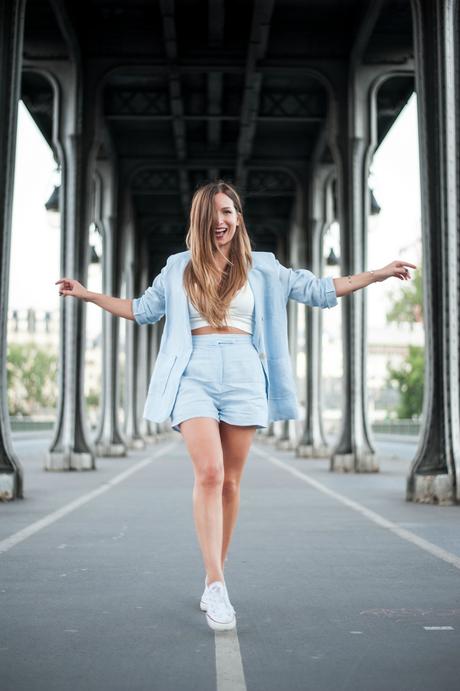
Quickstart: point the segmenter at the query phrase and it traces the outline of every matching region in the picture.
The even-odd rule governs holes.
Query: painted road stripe
[[[216,677],[217,679],[217,691],[247,691],[237,631],[236,626],[235,629],[224,631],[215,632]]]
[[[389,520],[377,513],[333,490],[329,488],[325,485],[293,467],[254,445],[252,449],[256,454],[267,459],[273,464],[290,473],[294,476],[310,485],[319,491],[333,498],[357,512],[361,514],[378,525],[394,533],[403,539],[415,545],[434,556],[460,569],[460,557],[444,549]]]
[[[150,456],[141,460],[126,470],[120,473],[110,480],[99,487],[76,499],[44,517],[17,532],[11,536],[0,541],[0,554],[7,552],[11,548],[35,534],[98,496],[106,492],[132,475],[167,453],[179,443],[175,440],[174,442],[156,451]]]
[[[454,627],[450,626],[424,626],[423,628],[426,630],[437,630],[435,631],[442,630],[454,630]]]
[[[5,552],[98,496],[106,492],[132,475],[147,466],[160,457],[166,454],[177,445],[178,441],[174,442],[156,451],[150,456],[140,461],[102,485],[33,523],[0,542],[0,554]],[[233,630],[221,632],[215,632],[215,644],[217,691],[247,691],[236,626]]]

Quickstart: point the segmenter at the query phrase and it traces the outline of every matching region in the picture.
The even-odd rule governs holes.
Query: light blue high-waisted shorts
[[[176,398],[171,412],[170,421],[173,429],[180,432],[179,423],[187,419],[204,416],[236,425],[250,425],[259,428],[268,426],[268,407],[263,366],[253,342],[251,334],[213,334],[192,335],[193,352],[180,380]]]

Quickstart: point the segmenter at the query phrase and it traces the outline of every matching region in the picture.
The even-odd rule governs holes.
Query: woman
[[[240,483],[244,466],[256,429],[265,427],[273,420],[298,418],[297,403],[287,339],[286,303],[289,298],[313,306],[334,307],[339,297],[392,276],[405,280],[411,277],[407,267],[417,268],[408,262],[394,261],[381,269],[339,278],[318,278],[305,268],[295,270],[282,266],[271,252],[254,252],[245,226],[240,199],[233,186],[221,181],[204,185],[195,192],[191,207],[189,227],[186,238],[187,251],[171,255],[144,295],[134,299],[123,299],[90,292],[74,279],[60,278],[60,295],[70,295],[96,304],[115,315],[143,324],[156,322],[165,314],[166,320],[144,410],[144,418],[160,422],[169,417],[173,429],[181,433],[194,466],[193,510],[196,529],[206,571],[205,587],[200,605],[212,630],[234,629],[236,623],[235,611],[230,601],[224,578],[224,563],[239,510]]]

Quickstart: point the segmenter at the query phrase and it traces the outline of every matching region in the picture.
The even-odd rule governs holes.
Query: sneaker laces
[[[228,605],[234,613],[235,609],[232,604],[229,598],[228,592],[226,584],[224,579],[224,581],[220,581],[218,582],[222,582],[224,587],[226,600]],[[208,578],[206,574],[205,579],[205,591],[206,595],[207,595],[209,591],[209,587]]]
[[[221,581],[217,581],[212,583],[208,588],[208,594],[210,599],[214,605],[230,607],[228,595],[225,586]]]

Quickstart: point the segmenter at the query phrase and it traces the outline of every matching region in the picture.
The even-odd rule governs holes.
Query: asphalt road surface
[[[281,691],[422,691],[460,688],[460,508],[413,504],[405,501],[405,477],[416,446],[406,442],[377,442],[381,471],[376,474],[346,475],[329,473],[327,459],[299,459],[290,451],[279,451],[258,436],[251,450],[242,479],[240,512],[225,568],[226,583],[238,618],[236,631],[212,632],[198,606],[205,575],[193,522],[192,505],[193,469],[180,435],[175,433],[125,458],[97,458],[97,472],[47,472],[41,469],[50,435],[21,433],[14,436],[15,449],[25,466],[25,500],[0,504],[0,690],[5,691]]]

